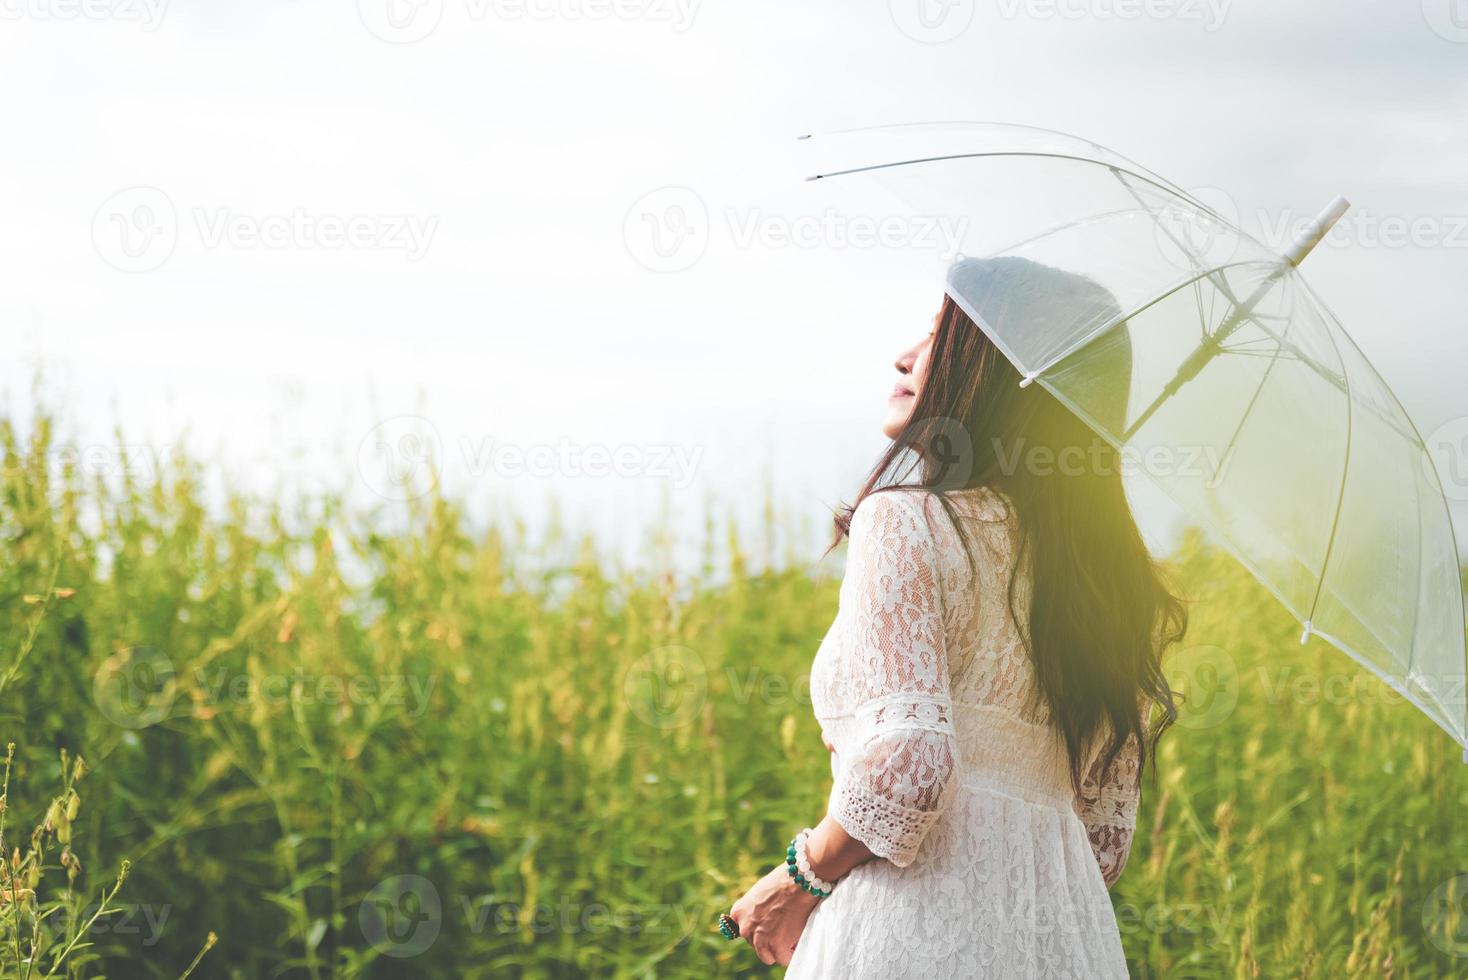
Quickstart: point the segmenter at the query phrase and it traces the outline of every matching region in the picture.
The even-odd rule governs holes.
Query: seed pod
[[[79,795],[72,791],[69,796],[66,806],[66,816],[68,821],[75,820],[78,814],[80,806],[80,800]]]

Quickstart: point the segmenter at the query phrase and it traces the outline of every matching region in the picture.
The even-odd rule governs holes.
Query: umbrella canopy
[[[810,178],[873,184],[907,214],[945,220],[962,230],[962,253],[947,266],[945,289],[1031,383],[1042,385],[1214,535],[1305,627],[1373,671],[1468,749],[1468,708],[1462,694],[1468,659],[1458,555],[1446,497],[1422,438],[1391,391],[1296,267],[1347,206],[1340,198],[1283,254],[1262,245],[1191,194],[1110,150],[1061,133],[999,124],[964,123],[888,127],[807,137],[819,163]],[[1088,284],[1042,303],[1014,303],[1028,291],[1053,290],[1060,279]],[[1056,277],[1055,269],[1085,278]]]

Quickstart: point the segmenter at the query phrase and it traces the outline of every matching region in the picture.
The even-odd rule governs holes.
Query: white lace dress
[[[1028,706],[1036,681],[1009,610],[1007,591],[1014,550],[1014,524],[1001,494],[982,488],[949,495],[971,535],[978,581],[974,580],[954,526],[936,497],[921,491],[885,491],[867,497],[854,513],[838,613],[811,666],[813,708],[827,739],[835,746],[829,814],[877,855],[845,876],[811,914],[787,971],[790,980],[873,980],[1002,977],[1127,978],[1128,972],[1107,888],[1125,864],[1135,823],[1137,757],[1134,743],[1103,773],[1093,746],[1081,796],[1073,791],[1061,738]],[[1022,580],[1018,609],[1027,608]]]

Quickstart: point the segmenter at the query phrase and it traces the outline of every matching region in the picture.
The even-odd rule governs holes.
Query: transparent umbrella
[[[1046,388],[1215,536],[1305,626],[1301,642],[1318,635],[1375,673],[1468,749],[1468,711],[1462,691],[1468,662],[1458,556],[1447,501],[1425,445],[1402,406],[1296,267],[1349,205],[1338,197],[1283,254],[1266,247],[1185,190],[1103,147],[1056,132],[989,123],[947,123],[887,127],[806,137],[817,161],[810,179],[870,184],[913,220],[941,219],[962,230],[962,254],[946,264],[946,290],[1008,357],[1025,380]],[[1015,290],[1046,288],[1056,268],[1086,276],[1103,289],[1076,291],[1065,303],[1027,304],[1048,311],[1044,323],[1003,314]]]

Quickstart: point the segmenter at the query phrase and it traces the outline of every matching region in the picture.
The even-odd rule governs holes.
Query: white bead
[[[794,841],[796,853],[796,868],[812,887],[823,892],[830,892],[834,886],[815,876],[811,870],[806,850],[806,843],[811,828],[806,828],[797,834]]]

